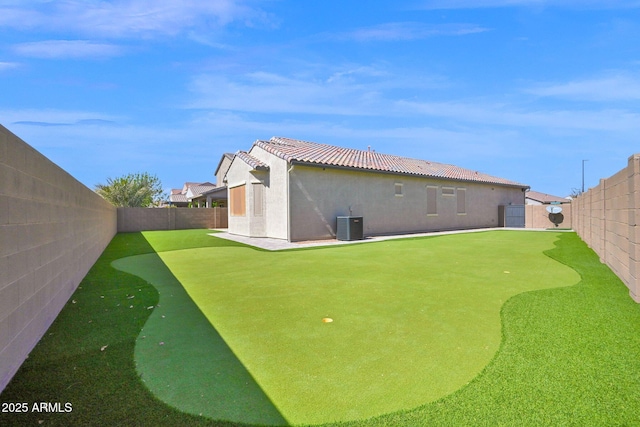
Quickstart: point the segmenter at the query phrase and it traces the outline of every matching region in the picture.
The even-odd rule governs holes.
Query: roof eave
[[[528,190],[531,186],[517,183],[505,183],[489,181],[474,180],[459,178],[455,178],[424,174],[394,171],[389,171],[370,168],[365,168],[349,166],[345,166],[299,160],[294,159],[287,161],[293,165],[302,165],[316,167],[328,168],[344,170],[351,170],[392,175],[409,176],[423,178],[437,179],[449,181],[475,183],[517,188]]]

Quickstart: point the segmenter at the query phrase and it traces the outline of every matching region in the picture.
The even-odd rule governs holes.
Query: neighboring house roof
[[[401,174],[439,178],[463,181],[480,182],[528,188],[528,186],[516,182],[451,165],[379,153],[372,151],[366,151],[280,137],[274,137],[267,141],[258,140],[253,144],[268,152],[291,163],[303,163],[316,165],[351,168]]]
[[[555,196],[530,190],[530,191],[526,192],[525,197],[529,199],[537,201],[544,204],[549,204],[554,202],[565,203],[570,203],[572,200],[564,198],[557,196]]]
[[[171,194],[169,199],[171,203],[188,203],[188,201],[185,194],[179,193],[177,194]]]
[[[209,196],[214,200],[226,200],[227,198],[227,187],[225,186],[220,186],[222,187],[217,187],[204,192],[200,194],[197,198],[205,198]],[[193,198],[196,199],[196,197]]]
[[[190,187],[194,185],[198,185],[200,183],[192,182],[185,182],[181,191],[182,194],[186,194]]]
[[[200,183],[190,182],[186,182],[182,189],[171,189],[171,193],[168,200],[172,203],[188,203],[192,198],[196,197],[205,192],[216,188],[216,186],[210,182]]]
[[[250,166],[255,170],[269,170],[269,166],[263,162],[244,151],[239,151],[236,153],[236,157],[246,163]]]
[[[207,182],[204,183],[191,185],[187,191],[186,196],[188,199],[197,197],[203,193],[212,189],[216,187],[214,184]]]

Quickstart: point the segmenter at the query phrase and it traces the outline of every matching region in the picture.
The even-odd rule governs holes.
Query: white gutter
[[[286,193],[287,215],[287,241],[291,243],[291,230],[290,219],[291,215],[290,192],[290,175],[293,170],[295,165],[291,163],[291,165],[287,172],[286,179]]]

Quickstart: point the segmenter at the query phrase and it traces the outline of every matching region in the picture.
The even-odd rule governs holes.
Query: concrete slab
[[[508,228],[501,227],[497,228],[487,228],[433,232],[391,235],[386,235],[366,237],[364,240],[346,241],[340,241],[335,239],[314,241],[289,242],[283,239],[247,237],[228,233],[226,229],[220,229],[215,233],[210,233],[210,235],[216,237],[241,243],[258,248],[273,251],[304,248],[309,247],[316,247],[351,244],[359,244],[375,242],[394,239],[442,235],[490,231],[499,230],[534,231],[550,231],[545,229]]]

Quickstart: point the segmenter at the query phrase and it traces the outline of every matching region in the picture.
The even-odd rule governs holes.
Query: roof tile
[[[268,152],[289,162],[296,162],[376,171],[464,181],[480,182],[527,188],[528,186],[523,184],[471,170],[451,165],[368,151],[340,147],[281,137],[273,137],[268,141],[258,140],[253,144]],[[268,166],[244,152],[238,152],[237,155],[242,155],[244,161],[255,167],[250,163],[251,159],[268,168]]]
[[[571,200],[557,196],[547,194],[531,190],[526,193],[526,197],[530,199],[538,201],[542,203],[560,202],[561,203],[569,203]]]
[[[243,161],[256,170],[268,170],[269,166],[263,162],[244,151],[239,151],[236,153],[236,157]]]

